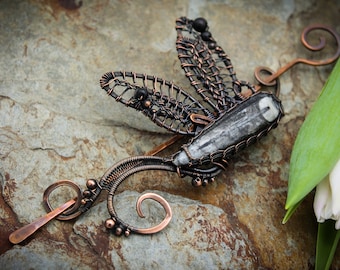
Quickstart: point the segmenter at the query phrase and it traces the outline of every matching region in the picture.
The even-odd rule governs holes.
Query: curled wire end
[[[144,200],[151,199],[161,204],[164,209],[166,214],[163,220],[157,225],[153,227],[147,228],[138,228],[131,226],[119,219],[113,207],[112,200],[113,202],[113,194],[109,194],[108,199],[108,209],[112,217],[105,221],[105,227],[110,230],[118,236],[122,235],[129,236],[131,232],[139,234],[153,234],[158,232],[164,229],[168,225],[171,220],[172,216],[172,211],[170,206],[168,202],[162,197],[154,193],[145,193],[138,198],[136,205],[136,210],[139,216],[143,218],[145,217],[142,211],[141,206]]]
[[[311,25],[304,29],[301,35],[301,41],[304,46],[308,49],[312,51],[319,51],[323,50],[326,46],[326,39],[323,37],[319,37],[319,44],[313,45],[308,42],[307,38],[312,31],[317,30],[325,31],[332,35],[335,40],[336,44],[336,51],[333,56],[322,60],[313,60],[302,58],[298,58],[294,59],[281,68],[275,73],[268,68],[264,67],[260,67],[255,70],[255,76],[259,83],[255,88],[258,92],[262,86],[272,86],[273,82],[275,85],[275,80],[284,73],[296,64],[301,63],[313,66],[318,66],[330,64],[337,60],[340,55],[340,35],[333,29],[327,26],[323,25]],[[264,78],[266,79],[261,79],[260,72],[265,72],[271,75]],[[276,96],[278,96],[279,89],[277,92]]]
[[[139,216],[143,218],[145,217],[142,211],[142,210],[141,206],[143,201],[147,199],[151,199],[159,203],[163,206],[164,209],[166,214],[165,217],[162,222],[155,226],[150,228],[140,229],[136,229],[136,232],[142,234],[151,234],[156,233],[162,230],[168,225],[172,218],[172,211],[170,206],[168,202],[162,197],[161,196],[154,193],[145,193],[138,198],[136,205],[136,210]]]
[[[310,44],[308,41],[308,36],[312,31],[319,30],[325,31],[332,35],[336,42],[337,49],[333,56],[327,59],[316,61],[304,59],[299,59],[303,61],[300,61],[307,64],[316,66],[321,65],[326,65],[331,63],[335,61],[340,55],[340,35],[333,29],[327,26],[323,25],[312,25],[307,27],[303,30],[303,31],[301,35],[301,41],[303,45],[307,48],[312,51],[318,51],[323,50],[326,46],[326,40],[323,36],[319,37],[319,44],[315,45]]]
[[[274,88],[273,92],[277,98],[280,94],[280,83],[279,78],[275,78],[274,80],[270,79],[270,80],[267,79],[271,77],[276,73],[268,67],[260,66],[256,68],[254,72],[254,75],[256,79],[260,84],[260,85],[255,86],[255,91],[257,91],[261,89],[261,86],[271,87]]]
[[[56,219],[64,221],[73,219],[79,216],[82,213],[78,210],[81,205],[82,198],[82,194],[81,190],[79,186],[73,182],[69,180],[60,180],[52,184],[44,191],[43,198],[43,205],[45,209],[48,213],[53,211],[53,209],[50,203],[50,196],[53,191],[58,188],[62,186],[66,186],[72,189],[76,192],[77,196],[76,195],[76,200],[72,207],[56,217]]]

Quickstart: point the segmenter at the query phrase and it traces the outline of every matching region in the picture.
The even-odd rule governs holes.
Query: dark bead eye
[[[208,25],[207,21],[206,20],[206,19],[200,17],[200,18],[195,19],[193,23],[193,27],[196,31],[200,32],[204,32],[206,29]]]
[[[134,98],[141,101],[146,99],[148,96],[148,91],[144,88],[137,88],[135,93]]]
[[[209,41],[212,35],[211,34],[209,31],[205,31],[201,33],[201,36],[204,41]]]

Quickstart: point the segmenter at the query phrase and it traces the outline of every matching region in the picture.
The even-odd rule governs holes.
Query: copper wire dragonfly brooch
[[[143,194],[137,201],[137,212],[142,218],[141,204],[146,199],[152,199],[160,203],[165,210],[166,214],[162,222],[152,228],[137,228],[126,223],[118,217],[113,204],[113,199],[120,184],[130,176],[138,172],[148,170],[162,170],[176,173],[182,177],[191,176],[193,186],[203,186],[212,181],[226,166],[229,159],[237,152],[256,142],[277,126],[284,113],[279,98],[279,76],[298,62],[316,66],[329,64],[336,60],[340,53],[340,37],[335,31],[325,26],[317,25],[306,28],[301,35],[302,42],[308,49],[316,51],[325,48],[325,40],[321,38],[319,44],[314,46],[307,43],[307,36],[312,30],[319,29],[329,32],[336,40],[337,50],[333,57],[326,60],[316,61],[298,58],[290,62],[275,73],[266,67],[256,68],[255,76],[259,83],[255,86],[247,82],[238,79],[229,57],[217,43],[209,30],[207,21],[203,18],[191,19],[182,17],[176,20],[177,39],[176,44],[179,59],[186,76],[195,90],[195,95],[190,95],[181,88],[170,82],[157,77],[138,73],[121,71],[104,73],[100,81],[100,87],[118,102],[141,112],[158,125],[177,134],[192,137],[187,143],[181,146],[179,151],[168,157],[154,156],[163,146],[146,155],[127,158],[109,168],[99,180],[89,179],[86,183],[87,189],[82,192],[78,185],[68,180],[58,181],[47,188],[43,199],[45,207],[49,213],[36,221],[12,233],[9,240],[13,243],[19,243],[51,219],[67,220],[75,218],[90,209],[103,189],[108,192],[107,205],[110,216],[105,222],[106,228],[118,235],[130,236],[130,233],[151,234],[158,232],[167,226],[172,216],[171,208],[165,199],[154,193]],[[49,201],[49,195],[54,189],[64,185],[69,186],[77,191],[78,197],[53,210]],[[262,86],[275,87],[273,92],[260,91]]]

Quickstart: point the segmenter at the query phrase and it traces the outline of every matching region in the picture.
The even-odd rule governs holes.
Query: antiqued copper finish
[[[163,170],[176,172],[181,176],[191,176],[193,186],[204,186],[213,181],[215,176],[227,166],[227,161],[232,155],[263,137],[270,131],[276,127],[283,114],[281,103],[277,98],[279,94],[279,82],[276,78],[297,63],[304,63],[316,65],[323,65],[333,62],[339,55],[339,49],[333,57],[324,61],[312,61],[298,58],[275,73],[268,68],[258,68],[256,74],[257,78],[262,85],[276,87],[274,94],[257,94],[261,86],[254,86],[247,82],[238,79],[230,59],[221,47],[217,44],[209,30],[207,21],[202,18],[191,20],[183,17],[176,20],[177,39],[176,44],[179,59],[187,77],[196,91],[196,96],[188,94],[181,88],[170,82],[157,77],[139,73],[121,71],[109,72],[103,75],[100,81],[101,87],[118,102],[142,112],[156,124],[180,135],[194,136],[188,144],[182,146],[180,151],[167,158],[151,157],[145,156],[129,158],[109,168],[99,182],[103,188],[109,190],[108,201],[108,209],[111,216],[115,221],[115,234],[119,235],[123,233],[151,233],[158,232],[162,227],[162,223],[155,227],[143,230],[131,226],[119,219],[113,205],[113,198],[119,185],[129,176],[142,170]],[[319,46],[312,46],[307,43],[307,34],[317,27],[306,28],[302,35],[302,42],[311,50],[321,50],[325,44],[324,40]],[[154,155],[179,138],[175,136],[154,151],[148,153]],[[317,26],[333,34],[339,47],[339,38],[336,32],[324,26]],[[262,80],[260,76],[263,72],[270,75],[266,80]],[[152,198],[163,199],[154,194],[147,194]],[[167,206],[163,206],[166,212],[171,210]],[[165,217],[164,226],[169,221]],[[258,106],[263,109],[258,110]]]
[[[46,215],[19,229],[10,234],[9,239],[11,243],[16,244],[17,244],[23,241],[28,237],[30,236],[40,228],[50,221],[51,220],[55,218],[69,208],[76,203],[76,199],[72,199],[67,202],[59,207],[48,213]]]
[[[79,186],[73,182],[69,180],[59,180],[48,187],[45,191],[43,195],[43,205],[45,208],[46,212],[51,212],[53,209],[50,203],[49,198],[50,194],[56,189],[62,186],[67,186],[71,188],[76,191],[77,194],[76,201],[73,206],[73,207],[69,209],[63,213],[57,216],[56,219],[61,220],[69,220],[78,217],[81,213],[78,208],[82,205],[82,194],[81,190]]]
[[[340,54],[340,35],[333,29],[327,26],[323,25],[316,24],[305,28],[301,35],[301,41],[303,45],[307,48],[312,51],[320,51],[326,47],[326,41],[324,37],[319,37],[319,44],[315,45],[310,44],[307,37],[312,31],[319,30],[325,31],[332,35],[335,40],[336,44],[336,51],[333,56],[326,59],[316,60],[312,60],[301,58],[297,58],[291,61],[277,71],[275,72],[266,67],[261,66],[256,68],[255,72],[255,76],[260,85],[255,86],[256,91],[260,90],[262,86],[276,86],[276,79],[284,73],[295,65],[301,63],[313,66],[317,66],[326,65],[332,63],[339,58]],[[265,73],[270,74],[265,79],[261,78],[261,73]],[[279,96],[279,86],[275,92],[276,96]]]
[[[191,95],[171,82],[158,77],[135,72],[117,71],[105,73],[100,80],[100,86],[118,102],[141,112],[156,124],[176,134],[173,138],[157,147],[145,155],[127,158],[111,166],[99,180],[89,179],[86,183],[87,188],[83,193],[76,184],[66,180],[59,181],[47,188],[44,194],[44,204],[47,211],[61,220],[70,220],[89,210],[103,190],[108,191],[107,206],[110,217],[105,222],[105,227],[115,234],[128,236],[132,233],[151,234],[159,232],[169,224],[172,216],[172,211],[168,202],[159,195],[152,193],[141,195],[137,201],[136,209],[139,216],[144,217],[141,208],[142,202],[147,199],[155,200],[163,206],[166,215],[158,225],[147,228],[137,228],[128,224],[119,218],[115,210],[113,200],[119,186],[130,176],[139,172],[149,170],[161,170],[176,173],[181,177],[190,176],[194,186],[204,186],[213,181],[218,174],[227,167],[228,161],[234,154],[259,140],[276,127],[284,114],[279,96],[280,88],[278,77],[297,63],[303,63],[314,66],[330,64],[340,56],[340,37],[334,30],[322,25],[307,27],[303,32],[301,38],[303,44],[310,50],[317,51],[325,48],[325,39],[321,38],[319,45],[313,46],[307,42],[307,36],[312,30],[320,29],[328,32],[336,39],[337,51],[333,56],[325,60],[317,61],[297,58],[275,72],[265,67],[256,68],[255,75],[260,84],[255,86],[248,82],[238,79],[230,58],[212,36],[205,18],[190,19],[182,17],[176,20],[176,28],[177,34],[176,47],[181,65],[196,93]],[[69,186],[77,192],[77,197],[72,208],[65,211],[51,209],[49,197],[53,190],[64,185]],[[153,156],[184,136],[191,137],[187,144],[182,145],[179,151],[168,157]],[[263,85],[275,88],[274,93],[259,91]],[[10,238],[15,242],[21,239],[15,234]],[[264,80],[260,74],[268,75]]]
[[[136,232],[142,234],[151,234],[156,233],[162,230],[168,225],[171,220],[172,216],[172,211],[170,206],[168,202],[162,197],[154,193],[145,193],[138,198],[136,205],[136,209],[139,216],[143,218],[145,217],[143,213],[142,212],[141,206],[143,201],[147,199],[151,199],[156,201],[162,205],[165,211],[166,215],[162,222],[159,224],[153,227],[144,229],[136,229]]]
[[[115,221],[112,219],[107,219],[105,222],[105,227],[109,229],[112,229],[115,225]]]
[[[184,137],[181,135],[175,135],[172,137],[167,141],[155,147],[150,151],[145,154],[147,156],[153,156],[157,154],[167,148],[172,145],[180,139]]]
[[[91,179],[90,179],[88,180],[87,180],[86,184],[87,188],[89,188],[91,190],[95,189],[97,186],[97,184],[95,180]]]

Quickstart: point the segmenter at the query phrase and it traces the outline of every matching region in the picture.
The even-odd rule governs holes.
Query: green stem
[[[327,220],[323,223],[319,223],[318,227],[318,231],[316,249],[316,255],[315,270],[328,270],[330,267],[337,247],[340,237],[340,229],[339,231],[335,229],[335,221],[331,220]]]

